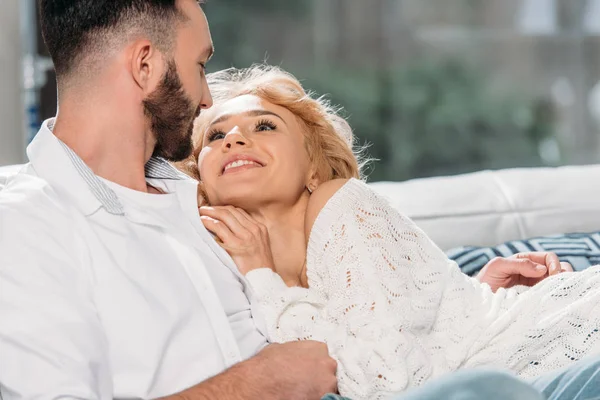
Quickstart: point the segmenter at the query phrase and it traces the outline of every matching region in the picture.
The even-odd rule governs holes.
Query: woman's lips
[[[259,168],[263,166],[255,161],[249,160],[237,160],[232,162],[231,162],[226,165],[223,170],[223,175],[250,169]]]

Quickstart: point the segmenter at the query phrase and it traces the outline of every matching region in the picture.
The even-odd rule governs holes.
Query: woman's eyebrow
[[[268,110],[264,110],[260,109],[261,110],[252,110],[242,113],[242,115],[255,117],[258,116],[269,115],[274,116],[280,119],[283,123],[287,125],[283,118],[277,114]],[[232,117],[237,114],[224,114],[216,119],[212,122],[211,122],[210,126],[220,123],[224,122]]]

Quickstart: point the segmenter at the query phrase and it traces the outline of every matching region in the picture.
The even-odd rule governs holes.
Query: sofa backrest
[[[413,180],[401,183],[391,182],[372,183],[372,187],[388,198],[393,206],[413,219],[444,250],[461,245],[488,246],[511,240],[561,233],[600,231],[600,165],[586,166],[571,166],[556,168],[532,168],[485,171],[451,177],[441,177]]]

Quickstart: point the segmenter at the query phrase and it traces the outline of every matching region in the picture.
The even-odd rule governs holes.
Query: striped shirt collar
[[[67,166],[59,160],[66,156],[71,166],[94,197],[107,212],[116,215],[125,215],[123,206],[115,192],[93,172],[77,154],[63,142],[51,133],[55,119],[50,119],[44,122],[38,134],[28,148],[28,156],[36,171],[45,179],[52,181],[54,177],[47,174],[49,161],[53,161],[53,167],[60,166]],[[182,180],[191,178],[179,171],[163,158],[152,157],[145,166],[145,174],[148,179]],[[56,153],[56,147],[57,142],[64,151]],[[77,192],[77,188],[73,188],[68,192]]]

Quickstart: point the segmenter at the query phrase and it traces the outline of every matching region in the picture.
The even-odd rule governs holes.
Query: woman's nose
[[[235,128],[235,129],[228,133],[225,138],[223,145],[228,149],[230,149],[236,145],[242,146],[246,146],[249,142],[247,138],[243,135],[239,128]]]

